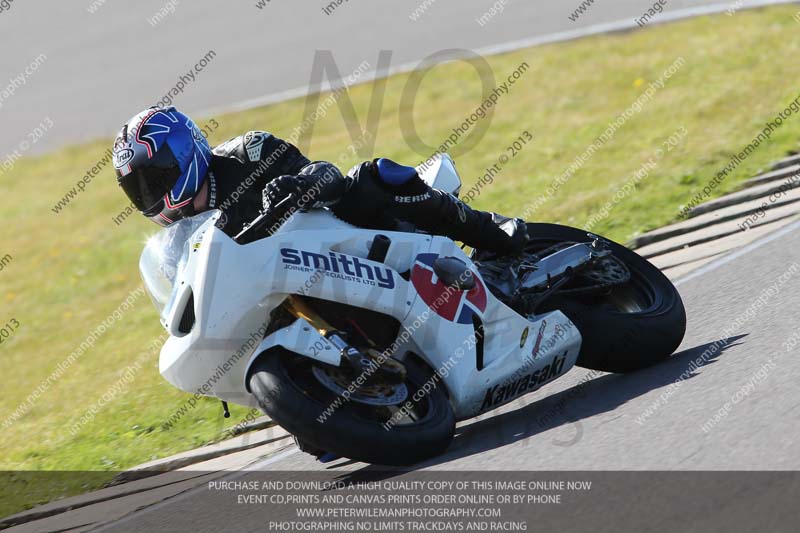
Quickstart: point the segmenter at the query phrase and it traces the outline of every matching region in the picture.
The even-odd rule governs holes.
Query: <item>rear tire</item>
[[[678,291],[669,279],[656,267],[634,252],[623,246],[606,240],[614,256],[624,262],[631,272],[631,280],[600,295],[557,294],[542,304],[542,310],[560,310],[576,325],[583,338],[577,365],[590,369],[618,373],[632,372],[655,364],[667,358],[678,348],[684,337],[686,325],[685,309]],[[528,223],[527,227],[532,243],[588,242],[587,231],[554,224]]]
[[[342,403],[321,422],[320,417],[337,398],[336,394],[311,381],[304,383],[302,369],[316,363],[311,360],[288,351],[278,346],[263,354],[253,365],[249,378],[250,389],[264,412],[288,431],[313,447],[348,458],[369,463],[398,466],[412,465],[445,452],[453,437],[455,426],[455,417],[440,380],[433,381],[434,386],[418,403],[425,402],[424,416],[412,424],[391,426],[387,431],[379,420],[369,420],[364,417],[365,406],[352,400]],[[433,374],[429,369],[408,358],[405,362],[409,401],[415,391],[429,380]]]

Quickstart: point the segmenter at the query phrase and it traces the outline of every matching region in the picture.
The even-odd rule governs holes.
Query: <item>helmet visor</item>
[[[126,175],[118,178],[120,186],[136,207],[142,212],[148,211],[161,201],[177,182],[181,174],[181,170],[178,161],[167,144],[157,151],[151,159]]]

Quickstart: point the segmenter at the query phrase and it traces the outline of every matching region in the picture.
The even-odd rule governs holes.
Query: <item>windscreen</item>
[[[185,265],[188,258],[190,238],[198,229],[220,213],[216,209],[202,213],[193,217],[184,219],[174,223],[149,238],[140,258],[139,266],[141,275],[146,289],[157,309],[163,315],[164,310],[171,297],[176,277]]]

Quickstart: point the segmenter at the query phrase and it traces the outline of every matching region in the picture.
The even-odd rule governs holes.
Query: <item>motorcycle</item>
[[[247,406],[254,404],[303,443],[305,448],[376,464],[410,465],[443,453],[453,439],[456,422],[494,410],[565,375],[574,365],[607,372],[632,372],[667,358],[681,344],[685,329],[685,310],[674,285],[652,264],[623,246],[581,230],[553,224],[527,223],[530,241],[520,257],[498,257],[475,249],[468,254],[449,238],[421,233],[358,229],[323,209],[292,213],[266,212],[233,239],[214,226],[221,213],[213,210],[175,223],[149,239],[140,259],[140,271],[169,336],[160,353],[159,369],[165,379],[181,390]],[[419,174],[430,185],[457,195],[462,183],[451,158],[445,154]]]

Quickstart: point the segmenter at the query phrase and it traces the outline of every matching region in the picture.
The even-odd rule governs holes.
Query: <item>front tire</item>
[[[384,428],[387,412],[372,413],[367,405],[344,400],[315,381],[311,369],[315,362],[277,346],[263,354],[253,365],[249,378],[250,389],[264,412],[288,431],[314,447],[348,458],[369,463],[398,466],[411,465],[441,454],[451,442],[455,428],[455,417],[440,379],[432,380],[432,371],[409,358],[405,363],[407,370],[408,401],[413,403],[414,414],[418,419]],[[432,383],[434,387],[418,401],[414,402],[411,396],[427,383]],[[335,404],[339,398],[338,408],[326,413],[328,407]]]
[[[622,373],[631,372],[651,366],[667,358],[678,348],[684,337],[686,325],[685,309],[678,291],[669,279],[656,267],[634,252],[619,244],[606,240],[613,255],[625,263],[631,273],[631,281],[598,294],[556,294],[541,305],[544,310],[561,310],[576,326],[584,338],[576,365],[607,372]],[[561,242],[585,242],[589,240],[585,230],[553,224],[528,223],[527,227],[533,247],[551,245]]]

